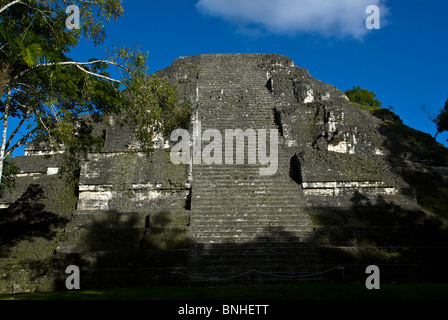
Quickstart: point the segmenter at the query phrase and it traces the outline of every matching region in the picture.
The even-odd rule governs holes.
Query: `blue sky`
[[[343,91],[357,85],[374,91],[385,107],[392,105],[396,114],[400,116],[406,124],[414,128],[435,135],[436,129],[419,106],[425,105],[436,114],[448,98],[448,64],[447,60],[448,44],[448,2],[441,0],[418,1],[414,0],[269,0],[124,0],[124,16],[115,23],[111,23],[106,26],[108,38],[102,46],[96,48],[85,40],[70,53],[74,60],[83,61],[93,57],[104,58],[104,47],[121,44],[131,47],[138,47],[149,54],[150,71],[154,72],[168,66],[178,57],[209,53],[276,53],[288,56],[300,67],[308,69],[313,77],[335,86]],[[379,5],[381,12],[381,28],[377,30],[366,30],[365,19],[369,16],[364,9],[369,4]],[[447,144],[448,133],[438,135],[438,141]]]

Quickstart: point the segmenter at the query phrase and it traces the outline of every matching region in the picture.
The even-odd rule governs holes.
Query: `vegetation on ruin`
[[[374,107],[380,107],[382,106],[382,102],[377,98],[375,93],[366,89],[364,89],[359,86],[351,88],[345,91],[345,93],[349,99],[351,101],[362,105]]]
[[[448,97],[447,100],[445,103],[444,108],[439,111],[439,113],[435,119],[434,122],[436,124],[437,128],[437,134],[446,131],[448,131]]]

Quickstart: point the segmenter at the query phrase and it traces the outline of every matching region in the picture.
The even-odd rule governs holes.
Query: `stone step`
[[[289,177],[278,173],[271,176],[263,176],[255,174],[251,172],[239,173],[237,171],[225,173],[218,173],[214,174],[210,172],[204,173],[200,173],[193,171],[193,178],[192,185],[200,187],[206,185],[206,186],[211,185],[226,187],[237,187],[238,185],[252,187],[262,187],[278,185],[279,187],[291,185],[299,185]]]
[[[211,171],[207,172],[199,172],[194,169],[192,170],[193,179],[192,183],[198,185],[209,182],[212,183],[220,183],[224,185],[230,183],[234,184],[238,182],[245,183],[245,182],[249,185],[254,185],[254,183],[261,184],[276,184],[280,186],[287,184],[298,184],[290,178],[289,168],[283,168],[279,167],[275,173],[270,175],[261,175],[260,171],[261,167],[258,167],[256,171],[230,170],[216,171],[215,173]]]
[[[243,130],[243,132],[249,129],[255,130],[255,133],[258,134],[258,130],[262,129],[266,130],[266,135],[268,140],[269,136],[270,130],[278,130],[279,128],[275,123],[274,117],[266,117],[257,119],[250,116],[251,119],[239,118],[232,119],[230,118],[224,118],[221,114],[218,119],[212,119],[204,117],[198,119],[201,123],[201,130],[210,129],[218,129],[224,137],[225,129],[230,129],[234,130],[239,129]],[[249,116],[246,117],[249,118]]]
[[[270,201],[266,201],[265,203],[258,203],[241,200],[239,203],[234,201],[223,202],[223,200],[213,199],[207,202],[201,201],[191,201],[191,209],[194,210],[196,214],[201,214],[201,215],[214,212],[224,212],[222,211],[235,212],[241,214],[245,213],[250,214],[262,215],[264,214],[270,216],[274,215],[274,213],[278,214],[289,213],[294,213],[298,214],[304,212],[305,204],[298,203],[289,203],[281,205],[279,203],[275,204]]]
[[[192,192],[193,197],[200,197],[204,198],[216,196],[222,198],[226,198],[230,200],[234,196],[247,196],[251,195],[266,199],[271,198],[274,196],[278,196],[284,198],[296,198],[302,194],[303,194],[303,190],[298,186],[293,184],[287,185],[282,188],[275,189],[275,183],[266,184],[256,181],[249,184],[244,184],[241,182],[230,182],[227,184],[220,182],[216,183],[210,182],[204,182],[201,186],[198,182],[192,186]]]
[[[300,186],[291,182],[282,186],[279,184],[279,188],[275,188],[275,183],[266,183],[262,181],[255,181],[247,182],[243,181],[229,181],[229,183],[216,182],[205,181],[201,184],[198,183],[192,184],[192,192],[196,195],[205,195],[209,194],[212,195],[217,193],[220,194],[224,193],[228,194],[249,193],[257,194],[274,195],[297,196],[297,193],[303,191]]]
[[[212,121],[216,121],[221,119],[224,121],[236,120],[256,122],[252,120],[270,121],[275,119],[275,113],[273,108],[262,106],[264,107],[260,107],[256,105],[233,105],[226,103],[221,104],[211,103],[215,106],[208,106],[200,110],[201,111],[198,115],[198,120],[205,119],[209,119]],[[236,123],[242,123],[237,121]],[[264,124],[262,121],[260,124]],[[275,124],[272,121],[271,124]]]
[[[202,133],[208,129],[216,129],[220,132],[223,137],[225,137],[226,131],[224,130],[232,130],[241,129],[244,133],[249,129],[253,129],[258,137],[259,131],[257,130],[266,130],[266,141],[269,141],[270,135],[271,130],[279,130],[278,126],[274,124],[274,119],[255,119],[251,121],[238,119],[232,120],[212,120],[205,118],[203,118],[198,120],[202,121],[201,122],[201,129]]]
[[[283,175],[279,175],[272,178],[264,178],[255,177],[252,175],[241,176],[238,180],[235,176],[230,174],[226,177],[217,175],[215,176],[211,175],[205,176],[205,175],[197,177],[195,181],[192,182],[192,190],[198,193],[216,190],[217,191],[227,191],[231,192],[233,190],[237,192],[246,191],[250,192],[261,191],[266,191],[272,194],[276,193],[280,194],[288,191],[292,194],[296,194],[297,190],[302,190],[298,184],[287,177]],[[274,188],[277,184],[278,188]]]
[[[279,169],[276,174],[268,176],[266,175],[255,174],[251,172],[246,172],[238,173],[237,171],[225,173],[220,172],[215,174],[211,173],[200,173],[193,171],[193,178],[192,185],[197,187],[198,189],[211,186],[212,185],[216,187],[228,188],[232,188],[240,186],[251,187],[268,187],[276,185],[284,189],[293,186],[299,186],[299,184],[291,179],[285,172],[279,172]]]
[[[313,227],[313,223],[309,218],[292,214],[283,216],[256,215],[256,214],[244,216],[240,215],[216,215],[214,212],[207,216],[206,214],[195,217],[191,219],[190,225],[196,227],[206,225],[212,227],[214,226],[219,227],[224,225],[231,226],[238,224],[245,225],[250,224],[254,226],[273,227],[293,226],[308,227]]]
[[[298,197],[298,192],[302,190],[299,188],[294,188],[294,186],[288,186],[288,188],[284,188],[274,189],[274,185],[265,185],[260,183],[255,185],[247,184],[242,184],[238,183],[231,186],[213,184],[212,182],[207,184],[199,187],[193,186],[192,192],[194,197],[206,198],[207,196],[212,197],[217,195],[221,197],[224,195],[233,195],[242,197],[251,196],[249,195],[269,198],[274,196],[279,197],[283,199],[292,199]]]
[[[220,218],[217,218],[213,220],[205,219],[196,219],[191,222],[190,232],[192,231],[205,229],[209,230],[232,229],[237,229],[241,227],[245,227],[250,226],[254,228],[261,228],[265,229],[270,228],[286,228],[284,229],[292,228],[309,231],[309,230],[313,230],[313,225],[307,221],[289,220],[283,221],[285,220],[271,221],[267,220],[261,221],[255,218],[253,220],[249,219],[236,219],[233,222],[231,218],[224,219]]]
[[[292,156],[291,154],[284,154],[278,153],[277,155],[273,154],[268,150],[260,154],[258,150],[250,151],[246,149],[241,151],[233,149],[232,154],[223,148],[221,154],[215,155],[214,151],[209,152],[204,150],[205,146],[202,146],[202,149],[197,152],[200,153],[201,159],[200,157],[201,164],[195,163],[193,165],[196,170],[201,170],[200,166],[207,166],[212,165],[216,167],[215,169],[209,169],[210,173],[214,170],[218,172],[227,170],[232,171],[239,171],[243,172],[253,170],[258,170],[255,174],[259,175],[259,169],[273,167],[274,161],[277,163],[277,169],[289,169]],[[212,161],[206,164],[206,160]],[[261,161],[262,159],[267,162],[263,163]],[[208,160],[204,157],[211,157]],[[231,168],[234,166],[241,166],[239,167]]]
[[[216,216],[202,217],[192,219],[190,224],[191,230],[195,230],[198,228],[205,230],[215,231],[224,230],[247,230],[245,229],[263,230],[267,232],[274,229],[283,230],[295,230],[310,231],[314,230],[314,226],[310,220],[306,218],[291,218],[271,217],[273,218],[263,217],[258,218],[254,217],[241,218],[229,216]]]
[[[295,216],[297,220],[307,219],[312,220],[307,216],[303,216],[306,209],[292,206],[288,208],[270,207],[261,207],[257,208],[247,207],[233,207],[217,205],[213,206],[202,206],[193,204],[192,208],[195,214],[191,219],[197,221],[199,218],[205,221],[205,219],[214,219],[223,218],[232,219],[245,218],[250,219],[257,216],[262,221],[284,221],[293,220]]]
[[[279,226],[275,224],[265,223],[267,224],[253,224],[241,222],[232,224],[231,223],[224,225],[217,223],[195,223],[190,227],[189,234],[211,233],[220,234],[232,232],[238,233],[242,233],[246,232],[255,233],[255,232],[260,233],[270,234],[272,229],[276,228],[282,231],[277,232],[282,234],[291,233],[297,234],[300,233],[316,233],[311,225],[294,223],[286,223],[285,225]]]
[[[200,200],[222,200],[230,202],[233,200],[262,200],[277,200],[276,204],[283,201],[288,202],[302,203],[301,199],[301,190],[297,188],[296,190],[284,189],[274,190],[268,187],[251,188],[251,187],[236,186],[233,188],[211,185],[204,186],[199,190],[193,188],[191,199]]]
[[[218,180],[214,182],[210,181],[205,181],[201,184],[192,184],[192,191],[193,195],[209,195],[226,193],[227,194],[244,194],[245,196],[249,194],[258,195],[264,195],[268,197],[271,195],[282,195],[285,197],[293,196],[293,197],[297,196],[298,191],[303,191],[300,187],[292,182],[285,184],[281,187],[275,188],[276,182],[256,181],[257,180],[244,181],[246,180],[237,181],[229,179],[229,182],[223,182]]]
[[[256,150],[256,154],[252,155],[255,159],[255,163],[249,163],[248,158],[248,153],[247,149],[240,151],[233,149],[233,155],[231,163],[226,163],[226,154],[225,148],[223,148],[222,153],[222,159],[220,164],[212,163],[211,164],[203,163],[199,164],[195,163],[193,165],[193,170],[201,170],[205,172],[218,172],[235,171],[248,172],[252,171],[259,176],[259,169],[262,168],[270,167],[272,163],[261,164],[258,151]],[[278,168],[284,167],[289,169],[292,156],[294,156],[289,153],[278,153],[277,156],[273,155],[272,158],[269,149],[266,153],[267,161],[271,161],[275,159],[278,161]],[[240,154],[244,155],[243,161],[245,162],[241,163],[236,162],[236,155],[242,156]],[[201,158],[203,153],[201,150]],[[227,156],[230,157],[230,154]]]
[[[203,116],[198,118],[201,124],[201,129],[217,129],[222,130],[221,135],[225,133],[224,129],[240,129],[244,131],[248,129],[254,129],[257,134],[259,129],[265,129],[269,133],[269,130],[277,130],[280,128],[275,123],[275,117],[271,116],[259,117],[257,118],[252,115],[243,115],[235,116],[235,118],[225,117],[223,114],[214,116],[211,113],[208,117],[203,115]],[[270,138],[268,133],[266,138]]]
[[[201,237],[217,235],[221,236],[230,235],[243,235],[248,237],[265,235],[267,236],[284,237],[288,237],[292,235],[300,234],[302,236],[308,235],[310,236],[315,234],[312,228],[305,226],[284,226],[280,227],[268,226],[256,226],[240,224],[241,225],[233,227],[229,226],[223,226],[214,228],[212,227],[199,227],[194,225],[190,227],[188,231],[189,235],[197,237]]]
[[[254,251],[242,250],[235,248],[236,244],[233,245],[234,249],[233,254],[224,253],[220,254],[221,250],[232,250],[229,245],[229,249],[221,249],[222,245],[220,244],[213,244],[209,250],[205,251],[199,250],[190,252],[189,260],[190,266],[194,266],[202,268],[227,268],[231,266],[245,266],[250,265],[254,267],[282,266],[291,265],[312,264],[319,263],[320,256],[316,251],[311,248],[302,248],[296,249],[295,253],[292,253],[285,251],[279,253],[266,251],[268,253],[258,253]]]
[[[198,169],[196,170],[202,169],[211,171],[216,170],[216,171],[233,170],[255,170],[261,167],[269,167],[271,163],[261,164],[260,159],[258,148],[254,151],[250,151],[256,153],[251,156],[255,158],[255,163],[249,163],[248,158],[249,152],[247,148],[237,150],[233,147],[232,154],[233,152],[232,163],[226,163],[226,156],[230,158],[230,154],[226,154],[225,146],[223,146],[221,156],[222,154],[221,162],[220,164],[212,163],[211,164],[203,163],[198,164],[196,163],[193,164],[193,168]],[[293,155],[289,152],[283,152],[279,151],[276,156],[271,154],[268,148],[265,155],[263,151],[262,156],[268,157],[267,161],[277,159],[279,166],[285,166],[289,168],[291,159]],[[236,155],[244,155],[244,163],[237,163],[235,159],[236,159]],[[204,146],[202,146],[201,153],[201,159],[204,150]],[[213,153],[210,155],[213,156]]]
[[[280,250],[280,251],[292,249],[297,250],[301,250],[306,248],[312,250],[316,250],[317,247],[316,242],[311,239],[308,239],[305,241],[296,242],[288,241],[288,239],[283,238],[276,241],[264,241],[248,242],[237,244],[231,242],[225,243],[221,243],[217,245],[213,243],[207,243],[191,241],[189,247],[192,253],[200,252],[202,250],[203,253],[210,252],[214,249],[221,250],[255,250],[253,249],[262,250]]]
[[[278,174],[271,176],[259,176],[251,174],[240,174],[238,177],[237,173],[230,173],[226,175],[222,174],[197,174],[193,173],[192,187],[200,191],[212,187],[219,189],[234,189],[239,191],[240,189],[259,190],[273,190],[271,191],[280,190],[296,189],[301,186],[295,182],[288,176]],[[273,188],[276,184],[280,189]],[[297,188],[293,188],[294,185]]]
[[[260,169],[266,169],[271,167],[274,169],[272,164],[262,165],[251,165],[246,168],[229,168],[227,164],[225,168],[224,164],[218,165],[216,169],[201,168],[193,166],[192,174],[198,179],[205,178],[201,180],[210,179],[211,181],[222,180],[225,184],[231,180],[237,181],[244,180],[257,180],[265,182],[281,182],[278,180],[284,180],[288,181],[290,166],[282,166],[280,162],[277,168],[277,170],[274,174],[266,175],[260,175]],[[237,164],[234,159],[235,166],[239,166],[242,164]],[[222,166],[222,168],[218,167]]]
[[[277,235],[259,234],[254,232],[250,234],[229,233],[225,235],[220,233],[220,234],[213,233],[195,234],[191,235],[192,239],[189,241],[193,241],[201,243],[216,244],[241,244],[249,242],[277,242],[282,240],[285,241],[285,239],[289,242],[295,242],[299,243],[308,241],[312,241],[312,234],[308,234],[304,235],[301,234],[297,235]]]
[[[307,264],[319,263],[319,255],[310,253],[282,254],[270,253],[272,254],[258,254],[244,253],[244,257],[235,255],[206,255],[190,256],[189,262],[193,265],[202,266],[206,266],[209,268],[213,268],[225,266],[227,267],[236,266],[250,266],[255,267],[267,265],[271,267],[276,266]]]
[[[222,119],[223,121],[240,120],[242,121],[236,121],[237,124],[246,121],[253,122],[257,122],[256,119],[261,121],[260,125],[266,123],[264,122],[274,124],[271,120],[275,119],[275,114],[273,109],[269,108],[262,108],[247,106],[238,107],[222,105],[224,106],[217,106],[214,108],[209,107],[204,110],[201,110],[201,114],[198,114],[198,119],[201,120],[208,119],[212,121],[219,122],[218,119]]]
[[[259,227],[246,225],[241,225],[238,227],[232,227],[228,226],[224,227],[198,227],[200,226],[191,227],[189,231],[189,235],[195,238],[220,237],[230,237],[243,236],[248,238],[265,236],[274,238],[279,237],[309,237],[315,235],[314,231],[308,227],[292,226],[285,226],[280,229],[282,230],[270,230],[270,228],[276,228],[274,227]]]
[[[310,241],[304,242],[294,242],[279,241],[275,242],[252,242],[236,245],[231,243],[219,245],[219,247],[205,246],[201,242],[200,244],[193,242],[190,245],[191,253],[209,256],[216,255],[235,255],[241,258],[245,256],[248,253],[259,253],[263,254],[280,253],[284,254],[289,253],[293,254],[296,253],[311,253],[315,254],[319,251],[316,250],[317,247],[315,243]],[[213,250],[218,248],[220,250]]]
[[[267,269],[276,270],[291,267],[303,266],[313,264],[319,263],[319,258],[312,256],[290,256],[292,255],[280,256],[273,255],[269,256],[258,256],[246,257],[243,259],[223,257],[220,259],[216,257],[207,259],[207,258],[190,259],[191,267],[196,266],[204,272],[205,271],[201,266],[207,266],[207,269],[215,271],[215,275],[222,272],[227,269],[234,267],[241,268],[257,269],[263,267]]]
[[[205,212],[198,212],[195,210],[195,214],[191,218],[191,223],[197,221],[211,221],[209,222],[218,221],[228,222],[239,221],[243,222],[257,219],[261,223],[266,221],[275,223],[285,221],[285,222],[294,221],[297,223],[304,221],[311,221],[308,216],[302,214],[300,210],[285,210],[279,209],[275,211],[266,211],[268,210],[260,211],[238,211],[234,210],[230,211],[225,210],[221,210]]]
[[[316,277],[318,273],[331,269],[330,267],[317,263],[314,264],[300,263],[288,265],[269,264],[263,265],[253,265],[249,263],[248,265],[232,266],[225,266],[225,265],[209,267],[203,266],[198,266],[195,268],[190,268],[186,274],[188,276],[196,278],[195,280],[200,281],[205,279],[217,281],[222,280],[233,281],[238,280],[243,281],[255,277],[256,279],[269,276],[274,278],[278,281],[282,279],[290,281],[294,280],[294,276],[298,280],[305,277]],[[259,272],[263,272],[265,274],[257,273]]]
[[[280,208],[264,208],[250,210],[246,210],[243,208],[222,208],[218,207],[214,208],[208,208],[204,207],[202,208],[194,209],[195,215],[194,217],[191,217],[191,221],[198,219],[215,219],[228,217],[229,219],[248,218],[258,217],[261,221],[277,221],[288,220],[288,216],[295,217],[300,216],[300,219],[308,219],[308,217],[303,217],[302,215],[304,211],[303,209],[295,208],[288,209]]]
[[[275,197],[270,198],[262,197],[258,198],[254,197],[248,198],[243,197],[232,199],[224,199],[217,196],[215,197],[198,197],[192,198],[191,207],[198,214],[203,214],[205,210],[228,211],[243,213],[250,213],[263,214],[265,210],[266,213],[295,212],[299,213],[304,211],[305,203],[293,198],[289,201],[282,199],[278,199]],[[298,210],[290,210],[294,208]],[[281,209],[287,210],[285,212]]]
[[[231,143],[227,142],[232,148],[233,153],[240,152],[244,151],[246,154],[249,149],[248,146],[248,142],[246,136],[245,139],[244,144],[240,143],[234,136],[232,140],[234,141],[230,140]],[[277,154],[279,158],[285,158],[288,156],[292,156],[289,150],[285,150],[278,144]],[[222,133],[222,148],[220,148],[222,152],[226,151],[226,136]],[[270,156],[270,140],[266,140],[265,147],[266,155]],[[257,156],[260,149],[258,141],[258,136],[255,136],[256,140],[253,149],[255,151],[257,151]],[[209,141],[202,140],[202,151],[204,150],[205,146],[209,144]]]
[[[219,210],[233,210],[241,212],[252,212],[259,213],[260,209],[269,210],[273,212],[277,212],[283,208],[297,208],[297,212],[303,211],[303,208],[298,208],[297,204],[293,203],[283,203],[279,202],[275,203],[269,201],[265,204],[251,203],[247,203],[239,204],[234,201],[229,200],[225,203],[223,198],[218,204],[216,201],[209,201],[207,204],[202,201],[192,202],[191,207],[195,212],[200,213],[196,210],[212,210],[210,211]]]
[[[229,187],[233,188],[238,186],[237,183],[242,187],[271,187],[276,184],[281,188],[286,189],[292,186],[301,186],[296,181],[292,180],[287,170],[279,168],[275,174],[271,175],[260,175],[260,173],[231,171],[227,172],[218,172],[214,174],[210,172],[203,173],[194,171],[192,173],[193,178],[192,181],[192,186],[196,187],[199,189],[212,185],[216,187],[228,188]]]
[[[235,212],[227,214],[224,212],[220,213],[212,211],[208,212],[203,212],[196,214],[196,216],[191,218],[190,223],[191,226],[196,226],[196,224],[215,224],[223,223],[232,226],[235,224],[245,224],[249,223],[255,226],[262,225],[268,225],[273,227],[277,226],[281,227],[283,223],[289,226],[293,224],[300,226],[314,226],[311,220],[308,216],[302,215],[296,211],[261,212],[260,213],[254,212]],[[332,230],[327,228],[324,230]]]
[[[278,221],[273,221],[265,220],[260,222],[257,218],[252,221],[249,219],[244,220],[240,219],[235,219],[235,221],[226,221],[225,219],[203,220],[197,219],[199,220],[193,220],[189,229],[189,233],[196,232],[246,232],[277,232],[282,233],[286,232],[307,231],[313,231],[313,227],[311,224],[307,224],[305,219],[287,220],[282,226],[280,218]],[[218,225],[220,221],[222,225]]]
[[[235,219],[252,219],[257,216],[261,221],[268,220],[285,220],[285,221],[297,219],[306,219],[311,220],[311,217],[307,213],[305,205],[299,206],[292,206],[287,208],[277,207],[272,207],[234,206],[225,206],[218,204],[213,206],[205,206],[197,205],[197,208],[193,208],[190,220],[194,220],[200,217],[208,219],[220,218]]]

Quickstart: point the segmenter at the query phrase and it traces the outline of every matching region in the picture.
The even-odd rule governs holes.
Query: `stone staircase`
[[[305,205],[301,186],[290,177],[290,163],[292,155],[286,146],[283,138],[279,135],[278,156],[278,171],[272,175],[260,175],[260,165],[257,157],[257,164],[248,164],[247,153],[247,138],[244,145],[246,158],[244,164],[236,164],[236,151],[240,150],[234,140],[234,164],[193,165],[193,169],[190,230],[190,252],[189,271],[191,275],[200,280],[209,279],[242,282],[257,280],[257,283],[271,281],[278,282],[282,279],[270,275],[294,276],[313,272],[319,263],[319,259],[314,240],[314,232],[310,217],[302,210]],[[249,63],[240,63],[236,60],[220,61],[216,58],[208,60],[206,56],[201,59],[201,70],[198,82],[198,100],[200,104],[197,120],[201,122],[202,130],[217,129],[223,134],[223,147],[222,154],[224,159],[225,149],[224,133],[226,129],[255,129],[267,129],[269,138],[269,129],[278,130],[274,117],[274,99],[266,86],[267,80],[266,71]],[[268,138],[266,155],[270,154]],[[250,270],[260,271],[255,273]],[[256,150],[258,155],[258,144]]]

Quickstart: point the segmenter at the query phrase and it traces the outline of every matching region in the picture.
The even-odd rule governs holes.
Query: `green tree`
[[[382,103],[378,98],[377,100],[376,95],[373,91],[369,91],[366,89],[364,89],[359,86],[351,88],[345,91],[345,93],[350,101],[363,105],[367,106],[378,107],[382,107]]]
[[[123,47],[114,49],[109,55],[102,59],[92,59],[83,62],[75,61],[69,57],[70,50],[77,45],[82,37],[91,38],[95,45],[101,44],[107,36],[103,25],[112,20],[117,20],[123,13],[122,0],[67,1],[63,0],[0,0],[0,111],[3,122],[0,152],[0,182],[2,182],[4,163],[14,150],[34,139],[43,139],[55,149],[72,149],[79,145],[80,141],[75,133],[79,123],[77,116],[81,114],[98,114],[117,113],[123,110],[134,110],[129,119],[137,123],[139,132],[137,137],[144,147],[150,147],[152,134],[148,129],[161,130],[166,113],[183,115],[188,106],[178,106],[177,96],[174,90],[169,88],[167,83],[149,74],[146,66],[147,55],[137,50]],[[81,22],[78,29],[69,30],[66,26],[67,15],[66,8],[71,4],[78,5]],[[118,76],[113,78],[110,73],[111,68],[115,69]],[[17,125],[13,128],[9,128],[12,117]],[[141,103],[139,110],[135,105],[136,101]],[[179,122],[183,116],[176,116]],[[145,101],[150,96],[150,103]]]
[[[435,123],[437,127],[437,131],[436,136],[440,133],[446,131],[448,131],[448,97],[447,100],[445,103],[444,108],[439,111],[439,113],[435,119],[434,118],[434,123]]]

